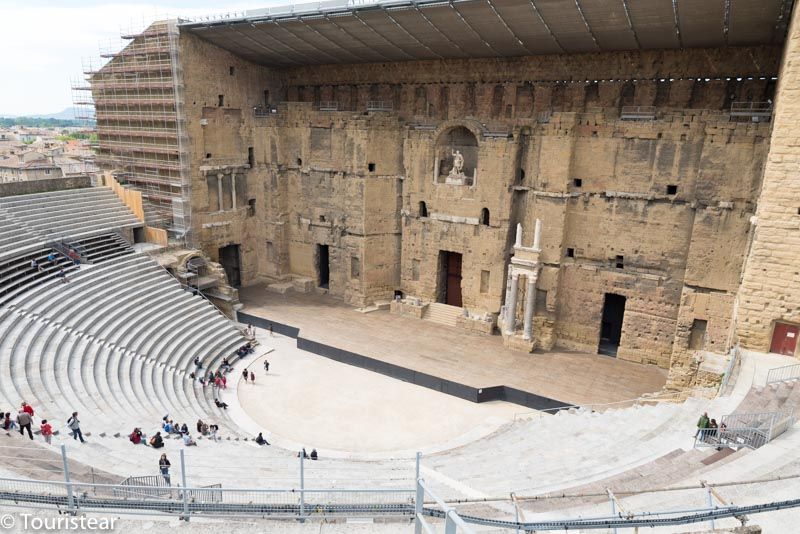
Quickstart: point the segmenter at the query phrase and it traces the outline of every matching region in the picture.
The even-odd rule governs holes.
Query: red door
[[[447,264],[446,301],[447,305],[462,307],[462,295],[461,290],[462,272],[462,254],[448,251]]]
[[[772,343],[771,342],[770,352],[790,356],[794,355],[797,342],[798,334],[800,330],[797,326],[784,323],[776,322],[773,332]]]

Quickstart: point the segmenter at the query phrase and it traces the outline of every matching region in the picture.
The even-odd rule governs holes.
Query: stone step
[[[421,319],[448,326],[456,326],[458,317],[463,316],[463,309],[458,307],[440,303],[431,303],[426,306]]]

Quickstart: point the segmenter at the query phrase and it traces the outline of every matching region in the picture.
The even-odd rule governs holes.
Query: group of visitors
[[[318,454],[315,448],[311,451],[310,455],[307,453],[305,447],[304,447],[298,452],[297,457],[301,457],[305,459],[316,460],[318,460]]]
[[[31,440],[34,440],[32,429],[35,417],[35,412],[33,407],[23,400],[20,409],[12,419],[12,412],[0,412],[0,429],[10,432],[14,430],[18,430],[20,434],[24,436],[26,432]],[[80,423],[77,412],[73,412],[68,419],[66,424],[70,431],[73,438],[77,440],[80,439],[81,443],[85,443],[80,427]],[[52,426],[47,419],[41,419],[39,426],[39,433],[47,444],[51,444],[52,437],[55,433]]]
[[[694,438],[706,442],[713,442],[718,440],[720,432],[726,430],[726,426],[723,422],[720,426],[715,419],[709,417],[707,412],[704,412],[699,419],[697,423],[697,431]]]
[[[255,384],[256,377],[254,372],[250,371],[246,368],[242,371],[242,376],[245,383],[247,383],[249,378],[251,383]]]

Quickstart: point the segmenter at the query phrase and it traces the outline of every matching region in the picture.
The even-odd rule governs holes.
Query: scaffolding
[[[185,238],[190,228],[188,207],[188,159],[186,155],[187,144],[183,108],[183,87],[178,55],[179,30],[175,20],[153,22],[144,31],[122,31],[122,45],[101,47],[99,60],[84,61],[82,80],[73,84],[73,99],[77,108],[84,110],[77,118],[95,119],[98,136],[96,162],[102,170],[114,172],[119,181],[142,192],[147,224],[166,229],[176,237]]]

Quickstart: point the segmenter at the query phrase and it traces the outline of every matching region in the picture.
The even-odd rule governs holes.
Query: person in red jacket
[[[142,438],[143,434],[139,428],[134,428],[133,432],[130,434],[129,438],[132,443],[136,445],[140,444],[142,442]]]
[[[43,437],[46,443],[50,444],[53,433],[52,427],[46,420],[42,420],[40,430]]]
[[[23,401],[22,404],[22,410],[29,414],[32,419],[34,416],[34,409],[30,405]]]

